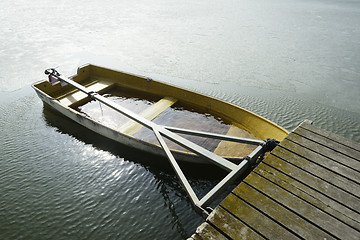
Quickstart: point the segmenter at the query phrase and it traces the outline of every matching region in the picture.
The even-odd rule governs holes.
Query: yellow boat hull
[[[263,140],[267,138],[275,139],[280,141],[289,134],[286,130],[274,123],[262,117],[233,104],[185,89],[144,77],[92,65],[86,65],[78,69],[78,73],[72,77],[74,81],[94,91],[112,96],[118,94],[122,104],[127,104],[133,98],[130,108],[146,119],[163,124],[197,130],[216,131],[222,134],[234,136],[259,139]],[[42,101],[69,118],[95,132],[121,143],[145,152],[165,156],[163,151],[153,136],[145,131],[141,125],[121,116],[109,115],[106,121],[107,109],[98,105],[94,106],[86,94],[78,91],[71,86],[61,86],[60,83],[53,85],[46,81],[42,81],[32,85]],[[193,141],[199,141],[200,145],[225,158],[239,161],[253,150],[255,146],[249,146],[245,144],[226,141],[200,140],[190,137]],[[174,144],[169,144],[174,156],[180,160],[194,162],[207,162],[196,155]],[[139,102],[140,97],[149,98],[146,103]],[[118,124],[109,123],[109,119],[119,120]]]

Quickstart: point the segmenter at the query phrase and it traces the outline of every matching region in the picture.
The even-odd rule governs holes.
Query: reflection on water
[[[167,165],[167,159],[149,154],[145,154],[134,151],[134,149],[122,144],[116,143],[116,142],[91,131],[69,119],[45,104],[43,110],[43,116],[47,125],[53,127],[63,134],[67,134],[95,148],[107,151],[114,155],[140,164],[147,168],[161,169],[161,171],[172,173],[173,171],[169,163]],[[210,165],[200,165],[204,171],[199,172],[197,168],[194,168],[194,164],[181,163],[184,170],[190,178],[198,179],[219,180],[223,177],[226,172]]]
[[[49,107],[44,105],[43,115],[47,125],[54,127],[63,134],[68,134],[85,143],[90,144],[94,148],[104,150],[116,156],[122,157],[144,168],[151,173],[157,181],[156,189],[160,190],[164,203],[172,217],[171,222],[183,238],[189,236],[189,230],[193,223],[198,223],[202,221],[200,217],[194,213],[188,197],[181,184],[176,177],[172,168],[167,162],[167,159],[156,156],[140,154],[132,149],[117,143],[88,130],[80,125],[61,115]],[[203,196],[223,178],[227,174],[222,169],[209,165],[205,165],[201,166],[201,172],[197,166],[192,164],[180,163],[183,171],[188,178],[190,183],[199,197]],[[143,186],[138,182],[142,180],[142,171],[129,169],[130,171],[134,171],[134,175],[131,182],[135,181],[137,185],[138,191],[144,192],[142,195],[148,191],[153,192],[147,186]],[[236,182],[229,187],[227,193],[223,193],[211,206],[214,207],[228,194],[230,190],[236,186]],[[133,191],[132,186],[126,186],[126,191]],[[128,176],[121,176],[121,174],[116,174],[119,178],[128,178]],[[192,217],[193,221],[187,222],[183,220]],[[142,210],[139,210],[138,216]],[[192,211],[190,215],[188,211]],[[181,213],[179,217],[179,210]]]
[[[41,103],[31,94],[35,104],[28,104],[29,94],[10,104],[12,110],[4,111],[7,120],[1,119],[5,128],[11,129],[11,134],[2,135],[2,146],[6,147],[2,154],[0,184],[2,197],[0,201],[2,226],[0,235],[2,239],[23,237],[27,239],[38,239],[41,233],[53,239],[76,238],[80,237],[96,239],[112,239],[116,238],[135,239],[161,238],[170,239],[183,239],[191,233],[194,227],[201,222],[201,218],[194,212],[181,186],[170,167],[163,164],[165,160],[149,156],[139,155],[98,135],[85,130],[78,125],[46,108],[42,111]],[[189,170],[190,181],[198,192],[202,192],[206,185],[212,185],[218,181],[219,175],[201,176]],[[22,112],[23,118],[16,117]],[[16,231],[20,227],[24,232]]]
[[[129,121],[129,118],[107,106],[103,104],[96,101],[90,101],[83,105],[76,108],[79,112],[84,113],[91,118],[104,124],[105,125],[110,127],[114,129],[120,129],[122,125]],[[132,97],[130,98],[119,96],[103,95],[113,102],[128,109],[137,114],[138,114],[144,110],[148,107],[153,103],[147,100],[140,99]]]

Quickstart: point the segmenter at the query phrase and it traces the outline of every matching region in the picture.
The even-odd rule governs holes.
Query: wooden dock
[[[309,121],[305,121],[291,133],[244,179],[214,210],[189,239],[313,239],[360,239],[360,144],[313,126]]]

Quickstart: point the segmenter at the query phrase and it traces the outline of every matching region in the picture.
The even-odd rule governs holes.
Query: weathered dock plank
[[[360,239],[360,168],[359,163],[360,155],[360,144],[310,125],[306,120],[288,136],[242,181],[214,210],[206,220],[206,224],[210,226],[213,233],[219,234],[227,239]],[[200,239],[217,239],[204,228],[198,229],[195,235]]]
[[[216,230],[216,229],[206,222],[204,222],[197,228],[196,233],[191,236],[192,237],[187,240],[196,240],[211,239],[218,240],[216,239],[222,240],[226,240],[229,238],[226,238],[223,234]]]
[[[336,237],[341,238],[345,230],[348,235],[353,237],[350,239],[357,239],[356,236],[358,232],[346,224],[342,223],[332,216],[326,213],[324,209],[319,209],[288,191],[273,183],[261,176],[257,174],[251,174],[246,178],[245,182],[250,183],[259,191],[266,195],[270,198],[276,200],[276,203],[281,205],[287,208],[294,213],[312,223],[316,227],[329,234],[336,238]],[[238,193],[237,190],[239,188],[235,188],[235,193]],[[307,230],[307,228],[302,228]]]
[[[359,198],[339,187],[324,180],[318,176],[310,173],[290,164],[285,164],[287,163],[275,156],[271,155],[257,168],[264,167],[262,166],[266,165],[276,170],[293,179],[292,185],[294,185],[299,188],[300,191],[304,191],[304,186],[305,186],[318,192],[341,204],[345,202],[347,207],[351,209],[351,212],[360,210],[360,205]]]
[[[279,204],[272,198],[263,193],[247,184],[243,184],[242,186],[238,188],[234,191],[237,196],[252,204],[254,208],[261,212],[269,218],[278,226],[282,226],[283,230],[292,233],[292,237],[287,239],[294,239],[295,237],[306,238],[314,237],[317,239],[332,239],[332,237],[328,234],[315,227],[307,221],[283,205]],[[272,229],[270,229],[270,232],[266,234],[266,238],[277,239],[280,237],[285,237],[283,233],[279,236],[272,236]],[[258,218],[255,220],[262,224],[261,218]],[[254,198],[257,201],[253,201]],[[259,226],[260,229],[263,226]],[[308,231],[304,231],[305,228]],[[243,205],[238,205],[241,207]],[[229,210],[231,207],[229,205]]]
[[[344,147],[344,151],[348,151],[346,150],[351,149],[358,151],[354,154],[356,155],[354,156],[359,156],[360,149],[360,144],[351,140],[341,136],[322,129],[316,127],[310,124],[307,123],[300,125],[298,129],[296,130],[299,130],[299,128],[304,129],[311,132],[305,135],[310,135],[314,137],[318,137],[318,141],[327,144],[334,144],[336,143],[341,145]],[[319,140],[322,139],[324,140]],[[360,161],[359,157],[358,158]]]
[[[313,160],[294,153],[294,152],[287,150],[295,145],[289,143],[289,141],[285,139],[281,144],[279,148],[273,150],[273,154],[284,160],[286,163],[285,168],[287,164],[291,164],[321,178],[322,179],[327,182],[333,182],[334,185],[339,187],[350,193],[355,194],[359,197],[359,184],[358,184],[352,180],[351,176],[345,176],[336,172],[338,168],[332,167],[330,163],[325,162],[321,165],[322,162],[316,162],[322,156],[318,156]],[[303,153],[308,153],[305,149]],[[325,159],[321,159],[324,161]]]
[[[338,189],[327,183],[321,186],[321,182],[322,181],[313,176],[309,175],[305,172],[296,175],[292,174],[291,176],[284,173],[264,163],[253,171],[263,176],[279,186],[291,192],[291,193],[308,202],[320,209],[326,209],[327,212],[333,216],[355,228],[360,229],[360,222],[357,221],[360,217],[356,207],[359,205],[359,201],[351,195]],[[343,205],[344,198],[348,202],[352,201],[355,206]],[[269,160],[274,161],[276,160],[276,156],[271,156]],[[313,186],[305,184],[306,182],[313,183]],[[308,178],[304,183],[304,175]],[[321,190],[317,187],[322,186]]]
[[[339,146],[335,146],[328,141],[327,147],[316,141],[318,140],[313,138],[309,139],[302,136],[304,135],[297,135],[300,134],[304,134],[303,132],[304,130],[300,128],[297,132],[297,134],[292,134],[287,139],[301,146],[299,148],[304,148],[314,152],[327,158],[351,168],[360,173],[360,161],[359,163],[360,155],[360,151],[358,157],[354,158],[348,155],[343,153],[342,150],[344,149],[342,145],[335,143]],[[350,154],[354,156],[356,154]],[[346,152],[349,153],[349,151]]]
[[[247,219],[243,218],[243,221],[239,220],[239,217],[232,214],[228,212],[224,207],[218,206],[216,211],[209,215],[208,220],[209,223],[217,227],[227,238],[236,239],[249,239],[254,238],[259,239],[263,239],[263,237],[250,228],[245,224]],[[244,206],[244,211],[248,210]],[[252,219],[247,218],[250,220]]]

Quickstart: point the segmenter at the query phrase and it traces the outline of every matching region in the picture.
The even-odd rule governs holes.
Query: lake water
[[[50,1],[1,0],[0,5],[0,147],[0,239],[183,239],[191,235],[202,221],[192,208],[190,202],[171,168],[150,156],[140,155],[89,132],[44,107],[29,85],[44,78],[43,70],[53,66],[66,75],[72,75],[80,64],[91,63],[149,76],[231,102],[261,115],[290,130],[306,119],[313,120],[315,125],[360,142],[360,0],[275,0],[183,1],[175,0],[136,1],[106,0]],[[190,166],[187,172],[196,191],[202,193],[218,180],[219,176],[210,169]]]

